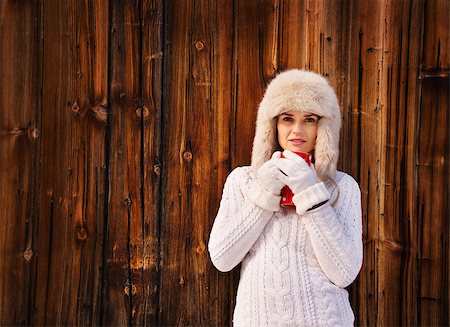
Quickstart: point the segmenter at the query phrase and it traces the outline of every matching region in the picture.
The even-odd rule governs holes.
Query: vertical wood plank
[[[422,53],[422,45],[421,38],[422,24],[416,23],[423,20],[423,1],[418,1],[411,4],[409,16],[405,9],[403,16],[402,25],[409,33],[403,32],[402,26],[402,42],[407,44],[402,52],[402,62],[405,62],[404,57],[407,51],[406,64],[407,68],[401,73],[401,79],[406,82],[405,89],[406,94],[400,98],[400,105],[404,105],[404,117],[406,128],[404,136],[406,141],[403,145],[404,157],[402,165],[402,172],[400,175],[400,184],[404,189],[400,197],[404,199],[404,241],[405,247],[402,277],[403,284],[402,305],[402,323],[409,326],[418,325],[418,316],[419,312],[418,303],[418,246],[417,242],[418,228],[418,218],[416,210],[417,206],[417,188],[416,165],[417,145],[416,134],[419,108],[420,106],[420,83],[417,75]],[[385,205],[390,205],[388,200]],[[408,40],[405,40],[407,34]]]
[[[34,316],[33,323],[55,325],[98,324],[101,280],[101,253],[103,236],[104,170],[104,143],[106,114],[101,105],[106,98],[107,66],[102,48],[107,47],[107,41],[104,30],[95,26],[107,27],[107,17],[101,14],[93,15],[86,14],[93,11],[87,4],[71,1],[63,4],[56,2],[43,2],[42,79],[42,111],[39,116],[41,128],[39,147],[39,206],[37,226],[35,233],[37,254],[34,277],[36,292],[33,297]],[[107,11],[107,1],[96,2],[99,9]],[[97,66],[96,71],[91,68]]]
[[[178,24],[168,23],[166,46],[166,101],[164,105],[164,131],[165,148],[169,149],[164,158],[163,168],[165,201],[162,227],[161,289],[170,291],[161,293],[160,301],[161,325],[230,325],[234,299],[235,274],[219,274],[211,264],[206,249],[213,218],[216,213],[224,181],[230,169],[230,125],[234,122],[228,119],[231,115],[231,83],[233,74],[232,59],[232,41],[233,7],[223,2],[207,1],[168,3],[166,17],[172,17],[171,21]]]
[[[92,325],[99,324],[100,320],[103,261],[103,253],[105,206],[107,195],[105,186],[107,177],[105,164],[107,159],[105,155],[107,118],[108,76],[108,50],[109,4],[108,0],[101,0],[93,2],[76,3],[73,21],[75,29],[76,44],[72,46],[76,51],[75,60],[77,69],[74,82],[77,94],[71,108],[76,113],[76,106],[81,104],[81,119],[77,126],[81,131],[78,137],[72,144],[80,153],[77,165],[77,182],[72,191],[77,246],[74,252],[74,267],[79,266],[79,273],[71,279],[72,296],[77,299],[69,307],[69,313],[68,324],[83,325]],[[86,108],[83,112],[83,103]],[[79,150],[76,144],[80,144]]]
[[[33,235],[36,205],[36,154],[39,135],[38,110],[40,102],[38,69],[40,65],[38,57],[39,51],[38,39],[39,35],[39,1],[29,1],[23,4],[11,1],[3,1],[0,5],[0,37],[1,41],[0,54],[0,181],[1,188],[0,201],[2,208],[0,212],[0,277],[0,325],[30,325],[30,296],[32,289],[31,276],[32,266],[36,256]]]
[[[104,30],[95,30],[95,25],[106,26],[107,18],[100,14],[89,16],[93,9],[82,3],[68,2],[65,7],[58,3],[43,3],[44,38],[43,43],[43,79],[40,154],[39,178],[40,176],[38,229],[35,234],[37,239],[36,284],[36,293],[33,301],[35,309],[34,324],[95,324],[99,322],[101,251],[103,236],[104,168],[105,160],[104,155],[105,117],[101,104],[106,98],[106,72],[107,62],[101,49],[107,46]],[[106,7],[107,1],[97,3],[102,9]],[[97,71],[92,72],[93,65],[98,65]]]
[[[280,42],[279,47],[280,67],[282,71],[289,68],[306,68],[307,56],[306,47],[308,43],[307,35],[307,27],[308,21],[307,8],[308,4],[306,0],[284,0],[280,2]]]
[[[209,302],[208,281],[208,275],[212,270],[206,249],[208,241],[207,237],[209,230],[208,222],[210,214],[210,199],[208,195],[212,179],[212,159],[214,154],[211,143],[214,121],[214,109],[212,105],[213,89],[212,70],[213,60],[212,53],[211,26],[213,22],[211,1],[194,1],[193,5],[194,11],[192,18],[191,33],[189,48],[189,74],[187,98],[188,112],[187,119],[187,131],[191,149],[186,149],[183,158],[190,153],[192,157],[190,164],[186,166],[187,187],[186,191],[189,197],[190,206],[188,216],[187,241],[187,249],[186,253],[189,257],[190,265],[190,271],[186,272],[185,284],[189,292],[189,310],[188,321],[195,325],[214,325],[214,317],[209,317],[209,310],[204,310],[205,304]]]
[[[232,88],[235,68],[233,59],[235,59],[234,52],[233,32],[234,20],[234,7],[228,1],[211,1],[210,14],[210,34],[209,38],[211,62],[211,97],[210,140],[205,140],[209,150],[209,159],[211,167],[210,179],[208,187],[208,210],[204,225],[204,240],[208,241],[214,218],[217,213],[225,180],[231,169],[231,135],[234,124],[232,117],[234,91]],[[235,299],[238,276],[238,271],[227,273],[220,273],[213,267],[208,257],[207,273],[208,283],[205,290],[207,298],[206,303],[203,307],[212,325],[221,326],[231,326]],[[206,248],[204,253],[208,254]]]
[[[418,166],[418,219],[420,231],[418,239],[419,251],[419,274],[418,278],[419,288],[419,325],[447,325],[449,321],[448,306],[448,290],[449,270],[448,253],[449,249],[448,226],[448,182],[448,154],[449,145],[448,136],[448,125],[449,117],[448,110],[441,110],[448,107],[448,83],[444,80],[437,81],[425,79],[422,83],[422,104],[419,119],[418,144],[419,148],[417,160]]]
[[[267,84],[274,76],[278,69],[278,51],[273,45],[278,44],[279,6],[276,1],[247,2],[237,1],[236,5],[235,32],[235,64],[236,72],[234,90],[234,99],[235,103],[234,114],[235,125],[233,129],[232,139],[236,141],[232,145],[232,167],[241,166],[250,164],[257,110]]]
[[[402,325],[406,323],[404,315],[399,315],[405,302],[410,305],[404,310],[411,311],[409,325],[414,321],[415,303],[414,298],[409,298],[415,294],[413,285],[408,285],[408,276],[410,281],[415,280],[415,261],[410,255],[414,250],[414,234],[408,235],[408,220],[406,214],[406,200],[413,195],[407,192],[408,188],[407,183],[412,182],[405,179],[407,169],[413,168],[406,159],[407,153],[406,143],[407,137],[408,120],[414,120],[417,111],[414,105],[407,106],[406,99],[410,96],[417,96],[418,90],[415,82],[416,76],[409,76],[408,67],[409,63],[417,65],[419,53],[418,33],[414,34],[409,30],[413,27],[410,20],[420,20],[417,15],[419,11],[413,9],[410,2],[398,1],[394,2],[386,2],[383,55],[382,99],[383,99],[381,132],[383,136],[380,156],[383,157],[384,166],[380,178],[380,182],[384,189],[384,202],[380,204],[380,214],[379,231],[380,235],[378,276],[380,292],[383,300],[379,302],[379,311],[383,313],[384,324]],[[409,263],[409,269],[405,270]]]
[[[362,211],[364,247],[364,264],[355,286],[359,289],[359,304],[355,309],[357,318],[355,322],[358,325],[368,325],[385,324],[383,312],[378,312],[378,306],[381,300],[380,294],[383,290],[384,285],[379,285],[378,277],[379,261],[378,253],[379,245],[379,219],[381,195],[382,190],[379,186],[381,165],[379,154],[381,147],[380,120],[380,111],[382,106],[380,92],[380,84],[382,73],[382,63],[384,0],[368,2],[352,2],[349,11],[349,17],[352,22],[349,32],[350,44],[349,49],[350,62],[348,76],[350,83],[350,100],[349,104],[352,110],[352,139],[357,141],[351,143],[352,151],[356,158],[352,161],[351,170],[360,184],[362,196]]]
[[[142,172],[142,125],[143,105],[141,95],[141,68],[140,61],[141,39],[138,1],[129,0],[112,2],[110,15],[111,23],[111,41],[110,45],[111,67],[110,101],[111,105],[109,124],[110,132],[108,161],[110,165],[108,214],[108,239],[106,256],[108,273],[106,280],[108,285],[107,304],[104,312],[103,323],[107,324],[132,325],[136,324],[136,314],[142,298],[142,290],[140,276],[143,265],[142,256],[142,247],[143,243],[142,234],[143,223]]]
[[[193,152],[188,120],[193,119],[188,111],[196,110],[188,105],[189,83],[192,78],[189,67],[191,49],[194,45],[191,39],[191,20],[193,16],[194,3],[190,1],[167,2],[165,17],[171,17],[166,26],[165,41],[165,65],[164,69],[165,75],[163,88],[165,92],[165,97],[163,105],[163,134],[164,146],[162,171],[163,177],[163,205],[161,229],[161,244],[160,289],[166,291],[160,292],[160,314],[159,321],[161,325],[183,325],[194,324],[190,319],[190,309],[189,288],[195,283],[189,275],[191,262],[190,246],[192,215],[189,188],[192,170],[192,161],[198,153]]]
[[[141,1],[139,9],[139,23],[141,27],[140,56],[141,91],[142,105],[138,110],[142,130],[141,137],[141,145],[142,157],[140,166],[142,182],[142,224],[133,226],[136,230],[136,234],[142,233],[142,244],[138,243],[140,237],[136,237],[137,257],[137,265],[133,267],[133,284],[136,288],[136,292],[133,298],[136,315],[136,325],[143,326],[149,325],[153,326],[158,324],[159,305],[159,277],[160,249],[159,245],[160,237],[160,211],[161,201],[160,182],[162,158],[161,157],[162,128],[161,117],[162,87],[163,38],[163,1]]]
[[[349,1],[332,0],[334,1],[326,1],[318,2],[317,23],[319,26],[314,42],[318,44],[317,49],[317,54],[315,54],[317,71],[327,78],[331,86],[335,89],[341,108],[341,112],[344,113],[348,96],[348,83],[347,76],[349,64],[349,59],[347,54],[348,48],[348,36],[349,30],[348,15]],[[341,138],[340,147],[344,148],[345,143],[343,143]]]
[[[423,53],[420,70],[421,88],[420,110],[417,125],[417,191],[418,251],[418,323],[422,325],[449,325],[449,250],[450,246],[449,237],[449,196],[448,183],[450,179],[449,170],[449,77],[450,69],[449,38],[449,23],[448,16],[450,5],[448,1],[427,1],[424,6]]]

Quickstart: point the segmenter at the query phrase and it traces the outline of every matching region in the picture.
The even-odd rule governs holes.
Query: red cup
[[[295,205],[292,200],[292,199],[294,195],[290,188],[287,185],[282,188],[281,193],[281,198],[280,205],[283,207],[295,207]],[[312,156],[312,155],[306,152],[293,152],[304,159],[307,163],[309,165],[311,164]],[[282,152],[281,154],[281,158],[285,158]]]

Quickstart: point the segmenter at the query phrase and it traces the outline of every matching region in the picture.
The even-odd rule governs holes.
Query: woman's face
[[[311,152],[314,148],[317,135],[318,123],[319,117],[313,113],[307,112],[288,111],[278,116],[277,123],[277,136],[279,145],[285,150],[289,150],[295,152]]]

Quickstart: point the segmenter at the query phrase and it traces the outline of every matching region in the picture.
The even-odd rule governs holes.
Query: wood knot
[[[191,151],[185,151],[183,154],[183,158],[184,160],[189,162],[190,161],[192,160],[193,156]]]
[[[125,202],[123,202],[125,206],[131,206],[132,202],[132,200],[128,197],[123,201]]]
[[[195,46],[196,50],[200,52],[201,51],[204,49],[204,43],[201,41],[197,41],[195,44]]]
[[[153,170],[156,175],[160,176],[161,172],[161,169],[159,164],[157,164],[153,166]]]
[[[33,255],[33,251],[30,249],[26,249],[24,252],[23,256],[26,261],[29,262],[31,259]]]
[[[104,124],[106,124],[107,123],[108,113],[106,105],[100,104],[98,104],[91,108],[90,108],[89,112],[91,113],[95,120],[96,120]]]
[[[80,107],[77,101],[78,100],[75,100],[72,105],[71,109],[74,114],[77,115],[80,113]]]
[[[78,241],[83,242],[87,240],[88,236],[88,234],[85,228],[81,226],[78,226],[76,230],[76,236]]]
[[[128,296],[130,296],[130,285],[126,285],[124,289],[124,293]],[[131,285],[131,295],[135,295],[137,293],[137,289],[135,285]]]
[[[147,120],[149,116],[149,109],[145,106],[143,106],[136,109],[136,115],[138,119],[142,119]]]
[[[28,138],[32,141],[36,141],[34,140],[38,139],[40,133],[38,128],[34,127],[30,127],[28,130]]]
[[[197,245],[196,252],[199,256],[200,255],[204,253],[206,248],[205,244],[202,242],[198,247]]]
[[[26,128],[25,128],[16,127],[8,131],[8,134],[11,135],[19,135],[25,132],[26,130]]]

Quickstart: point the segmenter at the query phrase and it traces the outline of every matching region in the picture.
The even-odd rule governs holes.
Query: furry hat
[[[321,117],[318,123],[317,137],[314,150],[315,168],[320,179],[323,180],[327,177],[334,177],[339,153],[339,135],[341,123],[340,110],[336,94],[324,77],[312,72],[294,69],[280,73],[270,82],[258,109],[256,125],[256,131],[253,144],[251,168],[255,171],[265,162],[270,159],[277,146],[276,120],[274,118],[283,113],[292,110],[303,112],[311,112]]]

